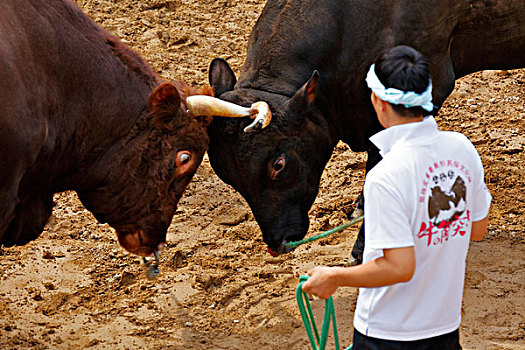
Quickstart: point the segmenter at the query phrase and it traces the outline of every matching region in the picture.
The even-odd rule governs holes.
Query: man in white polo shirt
[[[474,146],[463,134],[439,131],[433,116],[426,116],[432,109],[432,86],[427,62],[419,52],[407,46],[398,46],[383,54],[370,69],[366,81],[372,91],[371,99],[379,120],[386,129],[369,138],[379,148],[383,159],[367,175],[364,188],[365,204],[365,246],[362,265],[345,268],[339,267],[317,267],[307,272],[311,276],[302,286],[303,290],[326,299],[340,286],[360,287],[354,319],[354,349],[440,349],[461,349],[458,330],[461,320],[461,310],[466,258],[470,239],[480,241],[486,232],[491,196],[485,184],[482,162]]]

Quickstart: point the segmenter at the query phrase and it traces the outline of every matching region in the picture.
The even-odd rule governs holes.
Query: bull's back
[[[95,71],[91,66],[98,63],[96,57],[109,54],[109,50],[103,53],[103,31],[68,0],[5,0],[0,3],[0,54],[2,58],[0,65],[2,71],[21,81],[27,91],[34,94],[38,94],[40,99],[48,92],[48,96],[70,90],[73,86],[62,87],[60,84],[78,79],[85,79]],[[42,91],[44,83],[46,88],[57,89],[61,87],[61,91]],[[2,86],[2,91],[6,90],[7,86]],[[89,63],[93,58],[95,62]]]
[[[374,115],[369,103],[369,92],[363,80],[371,63],[386,49],[400,44],[413,46],[425,55],[429,62],[433,79],[435,104],[439,106],[452,91],[455,79],[470,73],[485,69],[511,69],[525,66],[525,2],[521,0],[478,0],[474,1],[454,0],[391,1],[381,0],[358,0],[292,1],[269,0],[251,33],[246,60],[236,88],[248,88],[275,91],[290,96],[309,78],[313,70],[320,70],[323,90],[338,97],[337,105],[338,114],[326,115],[344,134],[338,136],[349,144],[356,143],[353,150],[365,150],[371,132],[375,132]]]
[[[100,38],[99,29],[88,21],[86,16],[75,12],[76,8],[68,1],[5,0],[0,3],[0,72],[4,78],[0,83],[0,96],[3,112],[2,117],[5,122],[17,127],[20,133],[33,126],[50,122],[50,127],[63,128],[66,135],[69,129],[61,118],[68,118],[67,109],[74,105],[81,108],[90,89],[97,85],[91,64],[97,64],[97,59],[89,61],[96,55],[93,51],[100,50],[100,40],[94,40],[86,45],[88,35]],[[80,89],[85,89],[84,95],[79,94]],[[78,113],[78,118],[82,118],[82,114]]]
[[[146,69],[145,76],[131,72],[129,67],[115,53],[110,41],[117,41],[95,23],[69,0],[5,0],[0,2],[0,73],[9,79],[0,79],[0,122],[12,136],[5,140],[11,148],[21,140],[22,145],[16,147],[17,151],[30,154],[28,162],[34,162],[30,170],[38,174],[46,174],[46,169],[57,175],[68,174],[95,150],[104,150],[128,132],[144,107],[154,80],[153,73]],[[142,63],[140,57],[130,50],[125,54]]]
[[[458,78],[476,71],[490,69],[506,69],[521,68],[525,66],[525,0],[508,0],[504,1],[492,0],[467,1],[462,4],[463,8],[458,14],[458,22],[454,30],[450,49],[456,75]]]
[[[16,189],[22,173],[34,162],[47,136],[47,119],[41,112],[46,104],[42,96],[48,82],[44,78],[44,67],[38,64],[38,59],[43,56],[37,46],[47,47],[49,34],[42,25],[43,19],[31,3],[24,1],[13,1],[9,0],[0,2],[0,154],[0,168],[3,169],[0,179],[4,185],[3,192],[7,187]],[[13,196],[5,194],[9,199]]]

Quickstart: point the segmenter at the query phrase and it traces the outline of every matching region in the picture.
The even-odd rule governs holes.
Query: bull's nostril
[[[285,240],[284,239],[281,243],[281,245],[279,247],[279,254],[287,253],[286,252],[286,245],[287,241]]]
[[[294,250],[296,248],[291,247],[287,247],[288,241],[284,239],[279,249],[279,253],[281,254],[285,254],[290,252]]]
[[[277,246],[274,245],[275,249],[270,248],[270,246],[267,247],[268,252],[273,256],[276,257],[280,255],[288,253],[294,250],[296,248],[291,248],[287,247],[288,241],[286,240],[284,240]]]
[[[146,272],[146,274],[147,278],[151,280],[156,278],[160,271],[159,268],[160,263],[159,252],[155,250],[153,251],[154,259],[153,259],[149,261],[144,258],[144,262],[145,264],[148,268]]]

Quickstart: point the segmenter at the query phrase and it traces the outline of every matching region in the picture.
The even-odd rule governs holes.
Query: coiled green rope
[[[327,342],[330,325],[330,321],[332,321],[333,327],[333,333],[336,350],[340,350],[337,328],[336,316],[334,303],[332,296],[325,300],[325,311],[320,336],[316,325],[308,295],[301,288],[302,284],[310,277],[306,275],[300,276],[300,282],[296,290],[296,298],[303,323],[313,350],[324,350]],[[354,345],[350,345],[346,350],[352,349]]]
[[[314,241],[332,234],[344,229],[345,228],[355,224],[363,220],[365,216],[361,216],[359,217],[354,219],[344,224],[327,231],[321,234],[317,235],[298,241],[290,242],[285,245],[286,248],[295,248],[299,246],[300,245]]]

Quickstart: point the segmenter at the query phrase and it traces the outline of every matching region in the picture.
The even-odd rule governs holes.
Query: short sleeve
[[[367,249],[387,249],[414,246],[414,241],[407,211],[407,205],[400,189],[395,187],[385,179],[379,180],[369,176],[365,182],[364,194],[365,198],[365,232]]]
[[[478,221],[484,219],[488,215],[492,198],[484,180],[484,171],[481,159],[476,151],[477,162],[476,167],[477,165],[476,174],[477,174],[473,188],[472,218],[473,221]]]

